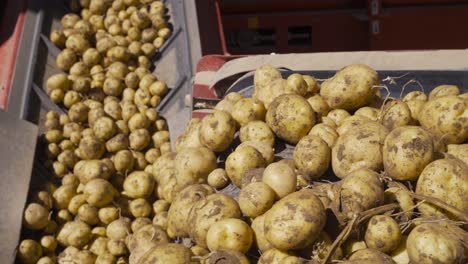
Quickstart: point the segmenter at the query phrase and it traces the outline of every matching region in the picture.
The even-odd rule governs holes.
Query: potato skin
[[[241,142],[250,141],[257,141],[264,142],[273,147],[275,142],[275,136],[271,130],[265,122],[256,120],[257,121],[252,121],[248,123],[244,126],[240,128],[240,133],[239,135]]]
[[[458,159],[448,159],[447,158],[433,161],[426,166],[420,175],[417,183],[415,193],[436,198],[464,212],[468,211],[468,183],[468,166],[462,161]],[[428,217],[450,217],[450,214],[437,207],[424,202],[418,208],[422,215]]]
[[[308,133],[315,123],[315,114],[310,105],[303,97],[293,94],[286,94],[278,97],[274,100],[268,108],[266,116],[266,122],[275,134],[280,138],[290,143],[295,144]]]
[[[452,232],[447,228],[437,223],[424,223],[414,228],[409,234],[407,242],[407,249],[409,258],[412,263],[424,264],[443,263],[451,264],[463,263],[464,259],[464,251],[463,242],[459,239],[457,235]]]
[[[422,171],[434,158],[434,150],[432,137],[428,132],[421,128],[416,126],[404,126],[395,129],[388,134],[385,140],[383,150],[383,161],[385,172],[394,179],[399,180],[416,180]]]
[[[314,194],[312,190],[306,189],[289,194],[275,204],[265,215],[265,230],[267,240],[276,248],[282,250],[287,250],[304,248],[310,244],[318,237],[326,222],[326,217],[325,210],[322,203],[318,197]]]
[[[250,248],[252,244],[253,237],[253,233],[249,225],[243,221],[239,219],[231,218],[227,218],[219,221],[213,224],[209,229],[207,233],[207,245],[210,251],[220,250],[234,250],[239,252],[246,253]]]
[[[396,263],[391,259],[391,257],[375,249],[372,249],[366,248],[357,251],[352,254],[348,261],[343,262],[343,263],[350,264],[371,264],[375,263],[384,264],[392,264]]]
[[[391,131],[398,127],[415,124],[415,122],[412,118],[412,114],[410,109],[405,102],[399,100],[395,100],[388,103],[384,106],[380,119],[381,119],[381,123]]]
[[[389,216],[383,215],[376,215],[369,220],[367,228],[365,234],[365,239],[366,243],[369,248],[373,248],[383,252],[388,253],[397,248],[401,241],[401,233],[400,228],[398,224],[394,219]]]
[[[373,86],[380,84],[379,77],[377,72],[368,66],[363,64],[354,64],[345,67],[339,71],[331,78],[325,81],[321,85],[320,94],[327,102],[331,109],[342,109],[352,111],[368,104],[372,98],[374,90]]]
[[[233,152],[227,157],[226,162],[225,169],[228,177],[236,186],[241,187],[242,185],[242,177],[247,171],[251,169],[264,167],[266,162],[261,154],[258,150],[251,146],[244,146],[244,147],[237,149]]]
[[[456,96],[452,95],[443,97],[436,98],[425,103],[419,114],[419,121],[422,127],[427,129],[432,132],[435,136],[439,137],[447,144],[459,144],[468,140],[468,101]]]
[[[376,122],[369,122],[361,125],[339,137],[332,149],[332,167],[336,176],[343,179],[348,173],[361,168],[368,168],[379,172],[383,167],[382,148],[381,148],[388,133],[388,130],[380,124]]]
[[[255,99],[249,98],[243,98],[236,102],[233,107],[231,114],[234,120],[241,126],[243,126],[252,121],[259,120],[264,120],[265,118],[266,111],[265,107],[261,101]]]
[[[280,199],[291,193],[292,193],[296,190],[297,182],[297,176],[294,170],[288,164],[280,162],[276,162],[267,166],[263,172],[262,178],[262,182],[266,183],[270,188],[272,188],[275,194],[276,198]]]
[[[297,144],[293,154],[295,164],[298,169],[299,173],[304,174],[313,179],[317,179],[321,177],[326,171],[329,167],[331,158],[331,151],[327,143],[317,136],[309,135],[302,138]]]
[[[275,200],[276,195],[272,188],[266,184],[262,182],[252,182],[241,189],[238,200],[240,208],[243,214],[249,217],[254,218],[265,213],[273,204]]]
[[[235,121],[230,114],[222,111],[216,111],[210,115],[205,117],[202,121],[199,131],[199,139],[201,143],[210,149],[215,152],[221,152],[227,149],[231,143],[234,138],[234,135],[236,131],[236,125]]]

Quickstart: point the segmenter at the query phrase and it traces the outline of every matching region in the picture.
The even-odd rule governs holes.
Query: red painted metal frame
[[[0,72],[0,110],[6,110],[8,103],[9,94],[12,88],[11,87],[15,65],[16,57],[21,36],[23,30],[24,16],[24,11],[27,5],[27,0],[20,1],[10,0],[5,3],[5,8],[3,18],[0,25],[0,65],[1,63]]]

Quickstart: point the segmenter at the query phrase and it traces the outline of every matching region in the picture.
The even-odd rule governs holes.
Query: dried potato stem
[[[443,209],[448,212],[452,214],[458,219],[465,222],[468,222],[468,214],[467,214],[452,206],[444,202],[437,198],[427,196],[413,193],[409,194],[414,198],[418,200],[421,200],[432,204]]]

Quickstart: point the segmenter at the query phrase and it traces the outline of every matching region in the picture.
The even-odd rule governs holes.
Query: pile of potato
[[[165,8],[163,2],[147,0],[72,0],[72,8],[81,9],[81,16],[67,13],[62,20],[64,30],[51,33],[51,40],[63,50],[57,59],[57,66],[65,72],[49,77],[47,90],[53,101],[68,108],[66,116],[48,112],[46,120],[47,155],[55,178],[39,192],[33,194],[25,209],[23,223],[33,236],[20,242],[17,255],[21,263],[134,264],[181,263],[229,264],[332,263],[466,263],[468,192],[468,95],[452,85],[438,86],[429,93],[413,91],[400,98],[383,97],[380,92],[385,86],[376,71],[365,65],[348,65],[323,82],[310,76],[294,73],[285,79],[276,68],[265,64],[256,70],[254,78],[254,94],[250,99],[238,93],[228,93],[212,112],[203,119],[192,118],[172,150],[166,123],[153,108],[168,89],[150,73],[150,58],[170,33],[164,16]]]

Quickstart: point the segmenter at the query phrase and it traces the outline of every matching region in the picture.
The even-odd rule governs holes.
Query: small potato
[[[233,218],[227,218],[219,221],[213,224],[209,229],[207,233],[207,245],[211,252],[212,251],[223,249],[232,250],[240,252],[245,253],[249,250],[252,244],[253,236],[252,230],[248,224],[241,220]]]
[[[275,191],[271,188],[266,183],[262,182],[252,182],[241,189],[239,196],[239,205],[242,212],[245,215],[252,218],[255,218],[261,215],[271,208],[275,200],[276,195]]]
[[[73,83],[73,90],[74,90],[80,93],[84,93],[88,92],[91,88],[91,79],[87,77],[85,77],[79,76]]]
[[[168,92],[168,88],[165,82],[159,80],[154,82],[148,87],[150,93],[154,96],[154,95],[163,96]]]
[[[163,28],[167,27],[166,19],[161,15],[151,15],[150,18],[154,28],[157,28],[155,29],[159,30]]]
[[[121,46],[114,46],[108,50],[106,54],[107,58],[112,62],[120,61],[125,62],[129,60],[130,56],[129,52],[128,51],[125,47]]]
[[[296,190],[297,181],[297,177],[293,169],[285,163],[276,162],[271,164],[266,167],[263,173],[262,182],[266,184],[275,192],[276,198],[280,199]]]
[[[103,90],[106,95],[115,96],[120,96],[124,88],[123,83],[121,80],[111,77],[109,77],[105,79],[103,86]]]
[[[264,122],[266,110],[262,102],[255,99],[249,98],[244,98],[234,103],[231,114],[234,120],[241,126],[243,126],[252,121],[259,120]]]
[[[150,18],[148,18],[147,14],[146,14],[139,11],[133,12],[130,18],[131,24],[140,29],[142,29],[146,28],[150,25],[151,21]]]
[[[136,171],[126,176],[123,187],[125,195],[133,199],[149,197],[153,192],[155,184],[153,177],[149,174],[142,171]]]
[[[130,131],[134,131],[138,129],[144,129],[149,127],[150,123],[148,119],[145,114],[141,113],[135,113],[129,118],[128,123],[128,127]],[[123,112],[127,112],[128,113],[123,113],[123,117],[125,117],[138,110],[137,109],[136,106],[130,104],[130,106],[126,106],[123,110]],[[133,106],[135,107],[130,107]]]
[[[303,96],[307,93],[308,89],[308,85],[306,81],[304,80],[303,76],[297,73],[295,73],[288,76],[286,84],[285,89],[288,93],[294,93]]]
[[[150,144],[151,140],[150,134],[149,134],[148,130],[144,129],[138,129],[136,130],[131,132],[129,136],[129,145],[131,149],[135,150],[140,151],[144,149]]]
[[[295,164],[297,168],[299,173],[304,175],[311,179],[317,179],[321,177],[328,169],[330,164],[331,158],[331,150],[327,143],[318,136],[309,135],[302,138],[297,144],[293,155]]]
[[[326,222],[326,217],[325,210],[322,203],[312,190],[308,189],[302,189],[302,190],[289,194],[273,205],[273,206],[265,215],[265,223],[266,239],[276,248],[282,250],[287,250],[304,248],[311,244],[320,234]]]
[[[77,218],[80,220],[92,226],[93,225],[95,225],[99,223],[98,212],[98,208],[95,207],[88,204],[84,204],[78,209]]]
[[[72,83],[68,78],[67,74],[63,73],[60,73],[52,75],[47,79],[46,85],[46,89],[47,93],[49,93],[54,90],[61,90],[66,91],[70,89],[72,85]]]
[[[67,38],[65,45],[67,49],[69,49],[74,52],[81,54],[83,54],[86,50],[90,48],[90,44],[89,42],[84,35],[80,34],[73,34]]]
[[[71,221],[64,224],[64,225],[59,232],[57,236],[57,240],[61,246],[72,246],[77,248],[81,248],[86,245],[90,241],[91,237],[91,230],[89,226],[84,222],[75,220],[76,221]]]
[[[392,264],[396,263],[391,259],[391,257],[375,249],[372,249],[366,248],[357,251],[351,255],[349,259],[351,263],[362,263],[366,264],[377,263],[388,264]]]
[[[217,104],[215,107],[215,110],[223,111],[228,113],[231,114],[234,104],[244,97],[243,96],[236,92],[230,92],[229,94],[225,95],[223,99],[219,102]]]
[[[310,130],[309,135],[317,136],[327,143],[330,148],[332,148],[337,140],[339,136],[335,129],[329,126],[322,123],[316,125]]]
[[[102,161],[98,160],[82,160],[77,162],[73,170],[74,175],[79,179],[80,183],[86,184],[91,180],[99,178],[107,179],[111,176],[111,171],[109,167]]]
[[[72,13],[67,13],[69,14],[66,14],[62,17],[61,22],[62,27],[66,29],[69,28],[73,28],[75,24],[79,21],[80,21],[80,17],[76,14]]]
[[[75,122],[80,123],[86,122],[88,116],[89,108],[90,107],[86,106],[83,102],[77,102],[71,106],[68,112],[68,116],[69,116],[71,122]]]
[[[314,95],[308,98],[307,101],[310,105],[315,113],[317,113],[317,120],[321,120],[321,117],[326,116],[329,112],[330,110],[328,105],[324,98],[317,94],[318,95]]]
[[[397,248],[400,243],[401,239],[401,233],[400,228],[398,224],[394,219],[389,216],[383,215],[376,215],[369,220],[367,228],[365,234],[365,240],[368,247],[371,248],[376,249],[385,253],[388,253]]]
[[[349,117],[351,116],[348,112],[342,109],[335,109],[331,111],[330,111],[327,116],[328,117],[334,121],[334,122],[337,126],[341,126],[344,120]]]
[[[223,219],[232,218],[239,218],[241,215],[240,209],[236,201],[232,198],[224,194],[217,193],[209,195],[204,199],[200,200],[193,205],[193,206],[199,210],[192,210],[189,214],[189,225],[190,237],[200,246],[207,247],[207,234],[210,227],[215,223]]]
[[[106,143],[106,149],[108,152],[115,153],[122,150],[128,149],[129,145],[128,137],[124,134],[120,133],[109,139]]]
[[[167,243],[156,246],[149,250],[149,252],[142,257],[139,261],[134,263],[144,263],[148,260],[151,260],[151,263],[156,264],[162,264],[167,263],[180,264],[191,263],[192,261],[191,259],[192,255],[190,249],[180,244],[170,243]]]
[[[55,29],[54,28],[50,34],[49,38],[54,45],[61,49],[63,49],[65,46],[66,38],[63,32],[63,31]]]
[[[159,32],[155,29],[150,27],[151,28],[146,28],[141,31],[141,41],[144,43],[149,42],[153,42],[153,40],[157,37],[158,33]]]
[[[295,144],[304,136],[308,133],[315,123],[315,114],[306,100],[301,96],[293,94],[286,94],[278,97],[273,101],[268,109],[266,116],[266,122],[275,134],[280,138],[290,143]]]
[[[267,165],[273,162],[274,160],[274,149],[267,144],[267,143],[255,141],[246,141],[242,143],[235,149],[243,148],[241,147],[249,146],[253,147],[258,151],[260,152],[265,161],[265,165]]]
[[[74,185],[63,185],[58,188],[57,188],[53,194],[54,204],[54,208],[59,209],[65,209],[67,208],[69,204],[71,199],[76,195],[76,189]]]
[[[117,45],[116,41],[111,38],[112,37],[106,36],[96,41],[96,49],[102,54],[107,54],[107,53],[109,50]]]
[[[53,207],[53,201],[52,197],[50,193],[46,191],[38,191],[34,196],[32,200],[35,203],[37,203],[41,205],[45,208],[49,210]]]
[[[456,234],[450,229],[439,223],[424,223],[414,228],[409,234],[407,242],[407,250],[410,262],[415,263],[427,264],[432,263],[463,263],[465,257],[463,241],[460,236]]]
[[[170,135],[168,131],[159,131],[155,133],[154,133],[152,137],[152,140],[155,147],[157,147],[161,148],[161,146],[165,143],[170,141]]]
[[[206,182],[209,173],[213,171],[217,167],[217,162],[215,154],[209,149],[204,147],[200,147],[198,148],[185,148],[184,151],[178,153],[175,158],[175,167],[177,172],[176,177],[178,185],[184,187],[191,184],[198,183],[202,183]]]
[[[164,200],[158,200],[153,203],[153,210],[154,214],[160,214],[160,213],[168,211],[171,205],[171,204]]]
[[[109,204],[114,198],[117,194],[117,192],[111,184],[107,181],[103,179],[93,179],[86,184],[84,190],[84,194],[87,195],[87,202],[91,205],[95,206],[99,208]]]
[[[427,102],[428,98],[426,94],[424,92],[420,91],[412,91],[404,96],[402,100],[405,102],[416,100],[425,102],[426,100]]]
[[[250,169],[264,167],[266,162],[262,155],[256,148],[249,146],[244,147],[240,148],[230,154],[226,160],[226,172],[229,178],[236,186],[240,187],[242,183],[242,178],[244,174]]]
[[[167,230],[168,222],[167,218],[168,212],[163,212],[159,214],[154,216],[152,221],[153,225],[155,225],[159,226],[165,230]]]
[[[399,180],[416,180],[419,176],[424,168],[434,159],[434,149],[432,136],[422,128],[414,126],[404,126],[395,129],[389,133],[385,140],[383,148],[383,160],[384,168],[387,174],[394,179]]]
[[[380,119],[382,124],[386,127],[391,131],[396,128],[402,126],[411,125],[415,122],[412,118],[411,112],[407,104],[403,101],[396,100],[389,103],[384,106]]]
[[[43,252],[48,253],[54,253],[57,246],[57,241],[54,236],[48,235],[45,236],[43,236],[40,241],[41,247],[42,245]]]
[[[69,212],[70,212],[75,215],[78,214],[78,211],[81,206],[86,203],[86,196],[83,194],[77,194],[71,199],[67,208]]]
[[[104,116],[96,120],[92,128],[93,128],[94,134],[95,136],[102,140],[106,140],[114,136],[117,131],[117,128],[114,121],[111,118]]]
[[[273,81],[282,77],[280,71],[271,65],[265,64],[256,69],[254,77],[254,81],[255,91],[262,88],[267,85]]]
[[[105,206],[107,207],[103,207],[98,210],[98,217],[101,222],[107,225],[114,221],[118,219],[120,214],[120,209],[114,206]]]
[[[40,244],[37,242],[33,240],[29,239],[26,239],[20,242],[18,249],[17,256],[21,263],[28,264],[35,264],[42,256],[43,252]]]
[[[138,230],[147,225],[151,225],[152,223],[151,219],[144,217],[139,217],[132,221],[131,225],[131,229],[133,233],[136,233]]]
[[[56,62],[56,64],[59,69],[64,71],[68,71],[77,61],[77,57],[75,54],[75,52],[70,49],[67,49],[67,48],[63,50],[57,55]]]
[[[462,212],[466,212],[468,209],[468,203],[465,202],[468,200],[468,166],[462,161],[458,159],[448,159],[446,158],[433,161],[426,166],[419,176],[417,183],[415,192],[418,194],[439,199],[443,202],[456,208]],[[424,203],[417,207],[423,217],[452,218],[451,214],[440,208],[429,203]]]
[[[125,239],[127,235],[131,233],[131,220],[128,218],[122,217],[122,218],[112,221],[107,227],[106,232],[107,236],[109,239],[117,241]]]
[[[87,160],[98,159],[104,154],[105,150],[105,146],[103,141],[99,139],[95,136],[84,136],[80,142],[79,146],[80,154],[80,158]]]
[[[207,179],[207,183],[211,186],[216,189],[221,189],[225,187],[229,184],[229,178],[228,178],[225,170],[221,168],[219,168],[214,170],[208,175]]]
[[[132,215],[136,218],[143,217],[148,217],[151,215],[152,211],[152,207],[151,205],[146,199],[142,198],[137,198],[137,199],[130,201],[129,206],[130,211]]]
[[[221,152],[227,149],[233,140],[236,131],[236,127],[235,120],[228,113],[221,111],[216,111],[212,114],[207,116],[202,120],[199,132],[199,138],[201,143],[210,149],[216,152]]]
[[[255,141],[264,142],[273,147],[275,141],[275,137],[273,133],[266,123],[262,121],[252,121],[241,127],[239,136],[241,141],[242,142],[251,141]]]
[[[107,244],[107,247],[110,253],[115,256],[123,256],[128,254],[128,250],[123,240],[116,240],[110,239]]]
[[[459,90],[458,86],[454,85],[440,85],[436,87],[429,93],[429,101],[438,98],[448,96],[456,96],[460,94],[460,90]]]
[[[77,92],[73,90],[71,90],[66,92],[64,97],[63,100],[63,104],[66,106],[64,107],[70,108],[75,104],[81,101],[81,95]]]
[[[306,75],[302,75],[303,78],[307,85],[307,93],[310,94],[314,94],[319,93],[320,89],[320,86],[317,81],[313,76]]]
[[[342,109],[352,111],[357,109],[369,103],[372,98],[375,89],[374,86],[380,83],[379,77],[377,72],[368,66],[363,64],[353,64],[343,68],[335,74],[332,78],[328,79],[321,84],[320,94],[327,102],[331,109]]]
[[[377,173],[368,169],[359,169],[350,173],[342,180],[340,185],[341,191],[341,205],[343,213],[352,218],[357,213],[379,206],[384,200],[384,189]]]
[[[37,203],[30,203],[26,208],[24,214],[24,224],[25,224],[27,228],[34,230],[38,230],[42,229],[46,227],[49,221],[49,211],[43,206]]]
[[[136,89],[137,88],[140,81],[140,79],[138,75],[137,74],[133,72],[129,72],[125,77],[125,82],[126,86],[132,89]]]
[[[122,109],[118,102],[114,101],[112,101],[104,104],[104,112],[109,116],[115,120],[119,120],[122,119]]]
[[[113,160],[116,171],[123,173],[131,172],[133,169],[135,162],[135,160],[132,154],[129,150],[120,150],[115,155]]]
[[[56,220],[58,223],[58,224],[62,225],[67,222],[69,222],[73,220],[73,217],[69,211],[65,209],[62,209],[58,211],[56,215]]]

